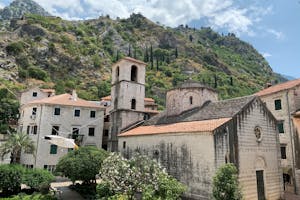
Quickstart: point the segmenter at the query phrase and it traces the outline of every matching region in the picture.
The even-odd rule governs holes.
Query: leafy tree
[[[30,152],[34,153],[35,149],[34,141],[26,134],[21,132],[16,132],[18,133],[10,133],[7,141],[3,143],[0,147],[0,153],[2,160],[4,157],[4,156],[10,153],[11,153],[11,163],[15,164],[19,164],[22,150],[27,151],[25,152]]]
[[[118,154],[111,154],[103,163],[102,167],[100,171],[101,177],[104,183],[97,187],[97,191],[103,193],[107,190],[107,194],[126,195],[128,199],[134,199],[136,195],[140,193],[143,197],[143,199],[165,199],[172,200],[178,199],[181,194],[185,191],[185,187],[179,182],[175,179],[170,176],[154,161],[145,156],[140,155],[138,154],[134,156],[129,160],[125,159]]]
[[[238,179],[238,173],[236,168],[233,164],[229,163],[231,164],[226,164],[222,166],[217,170],[216,174],[213,179],[213,199],[216,200],[229,200],[227,199],[234,200],[240,200],[242,199],[242,195],[241,190],[239,186]]]
[[[27,169],[24,174],[22,180],[23,178],[22,182],[33,189],[38,190],[36,191],[41,191],[45,190],[45,192],[48,192],[50,185],[50,183],[56,178],[50,172],[43,169]]]
[[[62,157],[59,161],[56,167],[56,172],[60,173],[69,178],[70,178],[73,183],[77,180],[81,180],[85,183],[89,184],[91,181],[95,181],[95,177],[97,173],[98,174],[101,167],[102,161],[106,158],[108,154],[105,150],[101,149],[98,149],[94,147],[81,147],[77,150],[68,152],[68,154]]]
[[[5,165],[0,165],[0,190],[2,190],[2,193],[7,194],[12,193],[16,193],[20,191],[21,187],[22,180],[22,176],[24,172],[25,169],[20,165],[19,165],[3,164]]]

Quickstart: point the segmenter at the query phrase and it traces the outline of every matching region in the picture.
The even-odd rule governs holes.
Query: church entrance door
[[[257,187],[258,200],[265,200],[265,192],[264,183],[263,170],[260,170],[256,171]]]

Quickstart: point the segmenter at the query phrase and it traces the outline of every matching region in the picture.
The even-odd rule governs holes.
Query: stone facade
[[[39,87],[35,87],[30,89],[29,89],[21,93],[20,100],[20,105],[22,105],[26,104],[31,101],[36,100],[37,100],[53,96],[54,94],[55,96],[55,91],[52,89],[40,89]]]
[[[294,134],[294,129],[292,121],[291,113],[292,113],[300,109],[300,80],[294,80],[299,82],[299,84],[289,88],[278,90],[274,90],[274,92],[269,93],[265,94],[262,92],[278,87],[276,85],[266,89],[258,93],[262,100],[278,121],[280,147],[282,150],[281,164],[283,171],[285,177],[286,185],[294,185],[295,167],[295,159]],[[290,84],[288,82],[283,84]],[[294,190],[291,187],[290,190]]]
[[[73,95],[64,94],[30,102],[20,108],[21,116],[19,122],[19,130],[28,133],[35,143],[36,147],[35,158],[32,154],[24,152],[21,157],[21,163],[29,167],[46,168],[49,170],[53,170],[59,159],[68,152],[68,149],[59,147],[53,147],[51,151],[51,144],[43,138],[47,135],[59,135],[68,138],[73,138],[78,145],[87,146],[95,146],[98,148],[102,148],[102,143],[104,112],[105,108],[92,103],[76,98],[78,97],[73,98]],[[79,116],[75,116],[75,112],[79,112]],[[59,108],[59,112],[55,110]],[[91,114],[92,111],[95,114]]]

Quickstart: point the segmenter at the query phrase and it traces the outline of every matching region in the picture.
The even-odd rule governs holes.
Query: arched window
[[[137,68],[134,64],[131,68],[131,81],[137,81]]]
[[[116,71],[116,80],[120,79],[119,78],[119,66],[117,66]]]
[[[194,104],[193,103],[193,97],[191,95],[189,98],[190,105]]]
[[[131,101],[131,109],[134,109],[135,111],[136,107],[136,101],[137,100],[133,99]]]

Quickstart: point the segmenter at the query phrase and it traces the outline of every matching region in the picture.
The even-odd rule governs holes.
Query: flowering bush
[[[125,194],[128,199],[135,199],[141,196],[145,199],[176,199],[185,191],[185,187],[175,179],[168,175],[159,165],[159,164],[145,156],[140,155],[138,154],[134,156],[129,160],[125,159],[118,154],[113,154],[103,161],[102,167],[100,171],[101,177],[104,182],[103,185],[99,186],[97,191],[103,194],[104,184],[109,185],[109,189],[106,193],[110,192],[113,194]],[[98,193],[100,197],[102,195]]]

